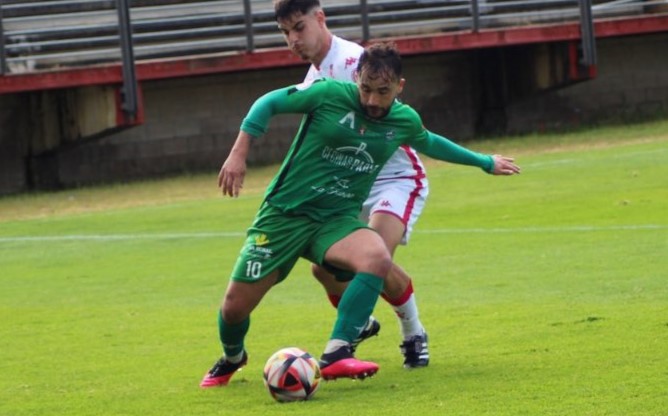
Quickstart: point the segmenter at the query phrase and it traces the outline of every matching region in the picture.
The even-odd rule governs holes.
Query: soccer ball
[[[321,378],[320,369],[317,360],[308,353],[296,347],[284,348],[274,353],[267,361],[264,368],[264,383],[272,397],[279,402],[285,402],[307,400],[311,398],[318,389]]]

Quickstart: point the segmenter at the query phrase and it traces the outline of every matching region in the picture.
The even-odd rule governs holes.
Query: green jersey
[[[265,202],[287,213],[302,214],[318,221],[324,221],[333,216],[344,215],[357,216],[367,196],[380,169],[400,145],[407,144],[417,148],[429,140],[418,113],[407,105],[395,101],[387,115],[381,119],[367,118],[361,106],[356,84],[327,79],[272,91],[257,100],[242,123],[241,129],[255,138],[265,133],[270,119],[273,115],[283,113],[303,113],[305,116],[280,169],[268,188],[265,197]]]

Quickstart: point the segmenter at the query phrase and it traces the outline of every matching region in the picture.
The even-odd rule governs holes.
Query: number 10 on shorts
[[[255,261],[250,260],[246,262],[246,276],[258,279],[261,275],[262,263]]]

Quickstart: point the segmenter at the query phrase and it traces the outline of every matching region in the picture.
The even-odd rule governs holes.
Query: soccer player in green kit
[[[357,84],[328,80],[318,80],[269,92],[255,102],[243,122],[238,137],[219,175],[219,184],[224,195],[237,197],[243,184],[250,141],[264,134],[272,116],[284,113],[304,113],[305,117],[279,171],[267,189],[263,203],[247,233],[246,241],[234,268],[220,311],[219,332],[225,354],[205,376],[200,385],[204,387],[227,384],[235,371],[246,364],[248,356],[244,348],[244,340],[250,325],[250,314],[273,285],[283,280],[300,257],[326,267],[339,277],[352,279],[339,304],[336,323],[320,360],[322,376],[326,379],[367,377],[379,371],[376,363],[355,359],[350,347],[368,321],[392,264],[391,256],[382,238],[357,217],[381,167],[400,145],[407,144],[426,155],[442,160],[452,150],[445,139],[427,133],[418,114],[410,107],[396,100],[404,85],[399,54],[391,44],[376,44],[367,48],[359,60]],[[512,175],[520,172],[511,158],[504,158],[495,169],[497,174]]]

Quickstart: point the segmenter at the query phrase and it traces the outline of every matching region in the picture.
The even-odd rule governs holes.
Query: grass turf
[[[668,214],[668,167],[668,121],[558,135],[525,137],[469,144],[472,148],[516,155],[524,173],[512,178],[490,177],[473,168],[427,162],[432,193],[409,246],[398,250],[396,259],[413,277],[422,319],[430,334],[431,366],[411,372],[401,368],[398,325],[390,309],[380,300],[375,313],[384,325],[380,336],[361,345],[357,356],[380,363],[378,376],[362,382],[343,380],[323,384],[310,403],[275,404],[263,387],[261,373],[265,360],[278,348],[295,345],[319,356],[331,330],[334,312],[302,261],[286,281],[272,290],[254,314],[247,344],[251,361],[226,388],[202,390],[197,386],[202,375],[220,355],[214,314],[242,240],[274,167],[251,170],[241,199],[222,199],[215,186],[215,173],[122,185],[0,198],[0,369],[0,414],[5,415],[284,415],[329,415],[342,411],[355,415],[447,414],[452,415],[667,415],[668,337]]]

